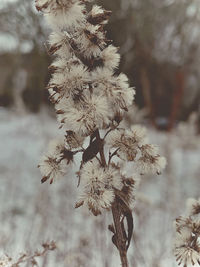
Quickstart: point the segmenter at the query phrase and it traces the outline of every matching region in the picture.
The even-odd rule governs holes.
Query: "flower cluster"
[[[108,136],[106,140],[109,147],[117,149],[115,151],[117,156],[123,160],[135,162],[137,170],[142,174],[151,173],[155,173],[160,174],[161,170],[165,167],[166,163],[165,158],[159,155],[157,146],[148,143],[148,139],[146,133],[146,129],[138,125],[134,125],[129,130],[123,129],[117,129],[111,132]]]
[[[42,157],[38,166],[43,176],[42,180],[42,183],[50,179],[50,183],[52,183],[54,179],[58,179],[64,176],[67,172],[66,165],[70,163],[73,159],[73,152],[69,151],[65,146],[65,141],[59,138],[54,140],[53,140],[49,143],[49,147],[47,152]]]
[[[187,204],[187,213],[188,213],[187,217],[180,217],[176,219],[176,225],[175,223],[176,231],[175,249],[174,251],[178,264],[181,265],[181,263],[184,267],[195,266],[200,265],[200,199],[198,200],[192,199],[188,199]]]
[[[101,214],[101,209],[109,209],[114,200],[115,196],[115,189],[121,190],[123,186],[122,181],[122,177],[117,167],[113,164],[107,167],[102,167],[97,159],[93,159],[85,164],[84,165],[80,172],[81,181],[83,186],[83,193],[77,206],[83,205],[85,201],[89,208],[95,216],[96,215]]]
[[[66,174],[68,165],[72,162],[75,154],[79,152],[83,153],[78,176],[82,190],[76,208],[85,204],[94,215],[100,214],[103,209],[110,209],[117,198],[120,203],[121,209],[126,218],[130,212],[129,208],[134,198],[135,177],[127,177],[122,173],[118,164],[112,159],[117,155],[121,160],[134,162],[138,171],[142,174],[147,173],[160,173],[165,165],[165,159],[159,155],[156,146],[149,144],[146,135],[146,130],[142,127],[137,125],[128,130],[119,127],[125,113],[133,103],[135,91],[129,84],[127,76],[116,71],[119,65],[120,57],[118,50],[106,37],[105,27],[112,12],[107,11],[100,6],[94,5],[89,12],[86,6],[87,0],[36,0],[36,8],[43,13],[46,20],[53,31],[49,38],[49,53],[54,55],[54,60],[49,69],[52,75],[47,88],[50,100],[54,104],[58,121],[66,133],[63,139],[51,142],[48,151],[42,158],[39,167],[43,176],[42,183],[49,179],[50,183]],[[109,150],[109,156],[104,155],[104,147],[107,143]]]

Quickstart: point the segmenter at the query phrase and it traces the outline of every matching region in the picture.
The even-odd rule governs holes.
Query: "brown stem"
[[[117,148],[113,153],[109,155],[108,167],[110,164],[111,160],[113,156],[117,155],[117,153],[119,150],[119,148]]]
[[[126,240],[124,237],[122,226],[120,219],[121,214],[120,207],[117,201],[117,199],[116,198],[112,206],[112,210],[113,218],[115,229],[116,244],[119,251],[120,256],[121,260],[122,267],[128,267],[127,250],[126,244]],[[106,166],[106,162],[104,152],[104,148],[103,141],[100,137],[99,131],[97,129],[96,133],[96,137],[99,142],[99,151],[101,159],[102,165],[105,166]]]
[[[115,228],[116,240],[116,244],[119,251],[122,267],[126,267],[130,266],[128,264],[127,254],[126,241],[124,237],[123,232],[122,226],[120,220],[120,216],[121,214],[119,205],[117,202],[117,200],[116,199],[112,206],[112,211],[114,224]]]
[[[103,141],[100,137],[99,130],[96,131],[96,136],[97,140],[99,143],[99,151],[101,159],[102,164],[105,168],[106,164],[107,166],[104,153],[104,148]]]

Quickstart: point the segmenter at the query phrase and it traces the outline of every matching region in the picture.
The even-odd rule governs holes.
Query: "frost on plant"
[[[108,227],[114,234],[113,241],[120,253],[123,266],[128,266],[124,257],[129,245],[133,229],[133,221],[131,209],[134,199],[134,192],[137,176],[148,173],[159,174],[165,166],[165,159],[159,155],[156,145],[149,144],[145,128],[138,125],[133,126],[129,129],[122,128],[121,123],[127,111],[133,104],[135,90],[129,86],[127,75],[116,71],[119,65],[120,57],[118,50],[106,36],[104,27],[107,23],[111,12],[95,4],[89,12],[86,4],[87,0],[36,0],[36,8],[44,13],[45,20],[53,30],[49,38],[49,53],[55,56],[49,68],[52,74],[48,87],[50,101],[54,104],[60,126],[64,131],[63,139],[51,141],[48,150],[39,163],[39,167],[43,176],[42,182],[48,181],[53,182],[67,173],[68,167],[77,153],[82,153],[82,159],[79,170],[77,170],[79,184],[81,189],[80,196],[76,204],[77,208],[84,205],[96,216],[100,214],[105,210],[112,210],[114,223]],[[132,178],[122,171],[122,165],[129,161],[133,166]],[[126,220],[128,227],[127,234],[124,224]]]
[[[174,252],[177,261],[179,265],[181,265],[185,267],[194,266],[200,265],[200,199],[198,200],[192,199],[188,199],[187,204],[187,216],[183,217],[182,216],[176,219],[175,227],[176,229],[176,236]]]

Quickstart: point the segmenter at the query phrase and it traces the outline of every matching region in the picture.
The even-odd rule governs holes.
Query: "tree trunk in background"
[[[180,111],[180,107],[183,94],[184,86],[184,72],[183,70],[179,70],[175,73],[176,85],[176,89],[174,92],[172,102],[172,107],[171,112],[169,118],[168,131],[172,131],[171,130],[174,126],[178,116],[178,112]]]
[[[140,73],[140,78],[142,90],[144,99],[145,105],[148,109],[150,116],[151,121],[154,127],[158,127],[156,126],[155,117],[155,111],[153,105],[153,103],[151,95],[151,87],[150,82],[148,78],[147,72],[146,72],[145,68],[141,68]]]

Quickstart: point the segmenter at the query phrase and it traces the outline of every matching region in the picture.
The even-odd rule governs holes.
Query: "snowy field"
[[[10,111],[0,110],[0,204],[0,251],[1,255],[7,254],[15,258],[22,252],[33,252],[41,247],[42,242],[54,240],[57,245],[57,249],[51,252],[39,262],[39,267],[116,267],[120,266],[118,254],[111,242],[111,235],[107,229],[111,219],[109,214],[95,218],[82,208],[75,210],[74,205],[76,200],[77,180],[72,169],[76,170],[76,163],[73,164],[73,168],[69,168],[69,173],[67,177],[52,185],[40,183],[41,176],[37,167],[38,162],[49,140],[59,134],[57,122],[43,111],[40,115],[28,115],[20,116]],[[184,212],[185,200],[189,197],[199,198],[199,184],[200,169],[199,164],[200,152],[197,148],[189,149],[181,147],[180,139],[171,134],[157,133],[151,129],[150,134],[152,143],[156,143],[160,145],[163,155],[167,156],[168,164],[167,168],[162,175],[154,177],[144,177],[141,183],[134,212],[134,219],[135,229],[133,238],[134,242],[129,250],[130,267],[177,267],[172,253],[173,245],[173,220]]]

